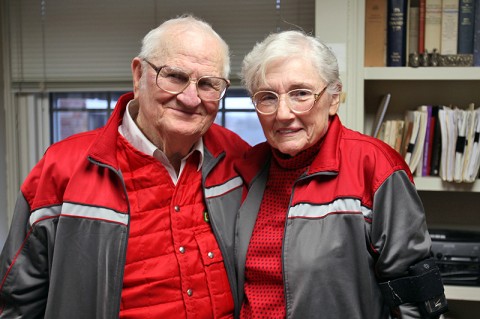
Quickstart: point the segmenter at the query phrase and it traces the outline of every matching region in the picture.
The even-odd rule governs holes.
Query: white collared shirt
[[[124,114],[122,123],[118,129],[119,133],[134,147],[138,150],[146,154],[154,157],[161,162],[168,172],[174,184],[176,185],[181,174],[185,166],[186,161],[195,150],[200,151],[200,159],[197,171],[201,169],[203,162],[204,155],[203,146],[203,139],[201,138],[195,143],[193,148],[185,157],[181,159],[181,164],[178,176],[177,175],[173,166],[172,166],[164,152],[158,149],[142,132],[134,121],[132,116],[136,117],[138,113],[138,101],[132,99],[128,104]]]

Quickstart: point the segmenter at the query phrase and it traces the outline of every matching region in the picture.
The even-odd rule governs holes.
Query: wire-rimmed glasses
[[[288,106],[294,113],[301,114],[310,111],[321,96],[325,91],[327,87],[324,87],[319,93],[315,93],[311,90],[307,89],[294,89],[284,94],[287,96]],[[256,109],[260,114],[269,115],[275,113],[278,108],[281,94],[271,91],[257,91],[251,98]]]
[[[165,65],[158,67],[152,63],[145,59],[143,60],[150,65],[156,72],[156,85],[163,91],[173,94],[179,94],[187,88],[191,82],[194,82],[196,86],[198,97],[205,101],[216,101],[221,100],[230,84],[230,83],[226,78],[211,76],[203,76],[197,79],[192,79],[188,73],[179,68]]]

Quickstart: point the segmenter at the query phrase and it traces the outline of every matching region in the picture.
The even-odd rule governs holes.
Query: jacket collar
[[[340,142],[342,137],[343,131],[343,127],[338,115],[335,115],[329,119],[329,127],[326,134],[323,138],[323,141],[318,154],[309,169],[308,174],[314,174],[319,172],[323,172],[327,171],[332,172],[338,172],[340,165]]]
[[[116,156],[117,146],[118,128],[122,121],[123,116],[127,106],[128,102],[134,98],[133,92],[122,95],[118,100],[113,113],[111,115],[105,126],[99,129],[97,136],[90,147],[88,153],[88,157],[94,160],[118,169],[118,164]]]
[[[329,127],[324,137],[318,154],[312,163],[306,175],[310,175],[323,172],[324,173],[338,173],[340,165],[340,142],[343,132],[343,127],[337,114],[329,119]],[[245,159],[235,161],[235,167],[247,184],[250,185],[260,176],[261,171],[268,169],[272,155],[270,146],[266,141],[253,147],[246,155]]]
[[[111,115],[105,126],[99,129],[97,136],[93,142],[88,152],[88,157],[94,160],[118,169],[118,164],[116,156],[117,146],[116,140],[119,134],[118,129],[122,122],[122,120],[128,104],[134,97],[133,91],[121,96],[117,102],[114,111]],[[224,151],[222,147],[224,144],[217,142],[222,139],[222,133],[216,128],[217,124],[213,124],[205,134],[203,141],[205,148],[210,152],[212,156],[216,158],[221,155]]]

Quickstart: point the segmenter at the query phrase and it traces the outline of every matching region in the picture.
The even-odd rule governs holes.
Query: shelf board
[[[480,287],[476,286],[462,286],[448,285],[444,285],[445,291],[445,295],[448,300],[454,300],[475,301],[480,301]]]
[[[417,68],[407,67],[366,67],[364,70],[364,79],[367,80],[480,80],[480,67],[421,67]]]
[[[415,177],[415,183],[417,190],[430,191],[448,191],[471,192],[480,192],[480,180],[478,179],[473,183],[464,183],[446,182],[442,181],[440,177]]]

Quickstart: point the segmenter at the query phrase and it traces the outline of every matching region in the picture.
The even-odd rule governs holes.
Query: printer
[[[432,252],[440,271],[442,278],[443,284],[476,286],[480,286],[480,231],[455,230],[451,229],[428,229],[432,240]]]

